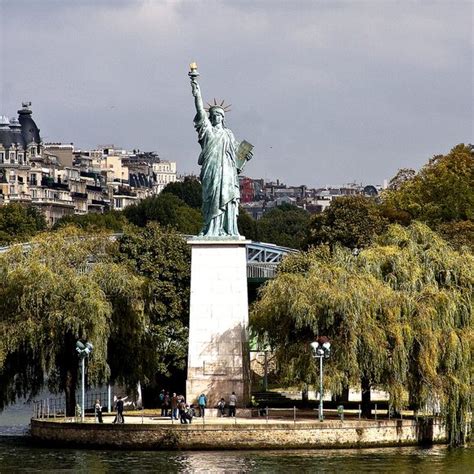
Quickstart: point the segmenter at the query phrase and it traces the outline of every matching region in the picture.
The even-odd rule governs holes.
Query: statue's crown
[[[209,113],[211,113],[211,111],[216,109],[220,109],[225,113],[231,111],[230,106],[231,108],[231,104],[225,105],[223,99],[220,103],[220,104],[217,102],[215,98],[213,100],[213,104],[208,103],[206,108],[204,109]]]

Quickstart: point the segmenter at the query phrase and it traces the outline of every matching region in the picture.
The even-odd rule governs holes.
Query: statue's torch
[[[197,70],[197,64],[198,63],[194,62],[190,64],[190,71],[188,72],[188,76],[190,77],[192,82],[197,82],[197,76],[198,78],[200,74],[199,73]]]

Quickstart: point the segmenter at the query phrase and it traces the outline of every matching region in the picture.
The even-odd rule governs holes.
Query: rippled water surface
[[[474,448],[463,448],[452,450],[440,445],[429,449],[411,448],[386,448],[355,450],[271,451],[179,452],[145,451],[118,451],[63,449],[53,449],[31,446],[26,437],[10,437],[0,438],[0,472],[115,472],[119,473],[160,472],[174,473],[199,472],[309,473],[320,472],[349,472],[444,473],[448,472],[466,474],[474,471]]]
[[[450,449],[444,446],[437,446],[430,448],[389,448],[340,450],[242,451],[173,452],[153,451],[122,451],[59,449],[33,446],[27,436],[20,436],[24,431],[30,415],[29,407],[19,405],[6,410],[0,417],[0,473],[31,472],[118,473],[161,472],[165,473],[220,472],[291,473],[315,473],[320,472],[339,473],[343,472],[364,473],[378,472],[389,473],[454,473],[465,474],[474,473],[474,446],[456,449]]]

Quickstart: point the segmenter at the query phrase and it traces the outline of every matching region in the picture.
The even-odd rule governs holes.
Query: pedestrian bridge
[[[276,273],[277,268],[281,261],[286,255],[297,252],[297,250],[268,243],[256,242],[252,242],[246,246],[247,250],[247,277],[249,281],[256,282],[261,282],[274,277]]]

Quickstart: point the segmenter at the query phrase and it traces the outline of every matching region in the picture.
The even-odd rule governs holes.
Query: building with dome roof
[[[46,156],[40,134],[40,130],[32,117],[31,102],[23,102],[22,107],[18,112],[18,119],[0,116],[0,204],[6,204],[16,202],[33,205],[40,208],[44,213],[49,226],[65,215],[74,213],[75,206],[67,187],[57,182],[56,175],[60,167],[55,158]]]

